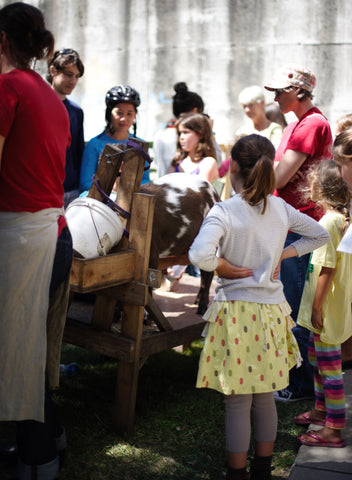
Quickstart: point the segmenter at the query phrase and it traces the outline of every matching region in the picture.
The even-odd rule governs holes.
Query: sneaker
[[[314,397],[312,396],[302,396],[296,395],[291,391],[287,388],[279,391],[276,391],[273,393],[275,401],[286,402],[293,402],[297,401],[310,399]]]

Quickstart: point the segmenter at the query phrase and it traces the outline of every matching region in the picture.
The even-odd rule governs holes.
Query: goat
[[[160,259],[171,256],[186,256],[194,239],[198,233],[203,220],[212,206],[220,200],[218,194],[209,182],[196,175],[181,173],[172,173],[159,178],[147,184],[143,184],[140,189],[141,192],[155,196],[155,208],[151,244],[149,267],[157,270]],[[209,291],[214,272],[201,271],[201,285],[195,302],[198,306],[197,313],[202,314],[206,311],[209,300]]]

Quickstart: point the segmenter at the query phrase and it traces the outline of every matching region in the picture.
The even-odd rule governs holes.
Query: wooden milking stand
[[[148,292],[149,286],[156,287],[160,286],[161,272],[148,269],[154,209],[154,196],[138,193],[143,175],[145,159],[137,150],[118,145],[106,145],[96,172],[102,192],[110,195],[117,173],[122,170],[117,194],[116,203],[125,211],[130,212],[130,218],[119,217],[129,234],[129,238],[125,237],[105,256],[92,259],[74,258],[71,273],[71,292],[95,293],[95,300],[91,324],[81,322],[68,317],[64,333],[64,341],[118,359],[116,392],[113,410],[113,424],[118,431],[130,433],[133,428],[139,371],[145,360],[149,355],[189,342],[200,337],[204,322],[201,318],[195,323],[175,329],[162,314],[154,303],[152,311],[160,331],[156,331],[151,335],[143,336],[143,326],[144,310],[151,301]],[[113,333],[111,328],[113,321],[117,300],[122,304],[124,314],[120,334]],[[93,182],[88,196],[105,202],[103,195]],[[138,142],[146,153],[149,144]]]

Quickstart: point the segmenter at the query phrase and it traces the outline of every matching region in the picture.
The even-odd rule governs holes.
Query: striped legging
[[[308,357],[314,369],[315,409],[326,413],[326,426],[335,429],[341,429],[345,428],[345,403],[344,386],[342,372],[341,345],[330,345],[321,341],[319,334],[311,332],[309,340]]]

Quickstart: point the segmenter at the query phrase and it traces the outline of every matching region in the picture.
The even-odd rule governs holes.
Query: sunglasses
[[[54,55],[53,60],[57,58],[60,55],[70,55],[74,54],[78,56],[78,54],[75,50],[71,49],[64,49],[57,51]]]
[[[293,90],[294,90],[295,87],[291,86],[293,87],[288,87],[284,89],[275,89],[274,91],[275,97],[277,97],[281,95],[283,93],[288,93]]]

